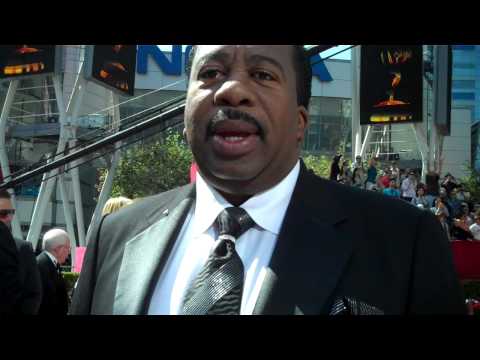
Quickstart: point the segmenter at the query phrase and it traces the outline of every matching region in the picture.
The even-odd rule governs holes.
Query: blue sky
[[[340,45],[333,48],[323,52],[321,54],[322,57],[326,57],[330,55],[338,52],[351,46],[352,45]],[[347,50],[343,52],[331,58],[334,59],[351,60],[351,50]]]
[[[322,53],[322,57],[325,57],[349,47],[350,45],[340,45],[333,48]],[[337,59],[350,60],[351,58],[351,50],[347,50],[336,56],[332,57],[332,59]],[[162,51],[171,51],[171,46],[173,45],[158,45]],[[184,49],[188,45],[183,45]],[[310,46],[312,45],[308,45],[306,46]]]

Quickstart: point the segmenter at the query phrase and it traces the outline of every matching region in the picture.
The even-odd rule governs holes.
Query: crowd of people
[[[351,166],[348,160],[343,160],[343,155],[336,155],[333,159],[330,171],[330,180],[339,182],[346,185],[368,190],[380,192],[386,196],[403,200],[423,210],[432,211],[440,222],[449,240],[475,240],[480,241],[480,204],[473,201],[462,183],[457,180],[448,172],[442,180],[434,171],[427,173],[425,183],[420,181],[420,175],[418,169],[400,169],[395,161],[385,166],[378,166],[378,161],[374,158],[370,159],[366,167],[361,156],[357,156]]]

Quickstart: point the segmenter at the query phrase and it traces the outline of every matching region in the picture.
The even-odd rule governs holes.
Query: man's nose
[[[254,97],[251,91],[242,79],[236,78],[238,79],[230,79],[224,82],[221,86],[216,92],[214,97],[214,101],[215,105],[220,106],[229,106],[233,107],[244,106],[252,106],[254,102]]]

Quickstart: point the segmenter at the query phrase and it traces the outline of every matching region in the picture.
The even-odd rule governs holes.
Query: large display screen
[[[423,54],[421,45],[369,45],[361,47],[361,69],[360,102],[361,124],[366,125],[391,124],[422,122],[423,118]]]

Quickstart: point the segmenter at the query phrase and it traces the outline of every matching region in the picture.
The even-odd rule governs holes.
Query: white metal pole
[[[9,115],[18,85],[18,80],[14,80],[10,82],[9,87],[0,117],[0,163],[3,176],[4,180],[11,175],[7,152],[6,145],[5,137],[7,120]],[[14,216],[12,222],[12,231],[14,236],[18,238],[23,240],[23,236],[20,225],[19,216]],[[13,207],[16,209],[18,208],[15,196],[13,189],[7,189],[10,194]]]
[[[70,209],[70,204],[66,189],[65,190],[64,174],[60,174],[58,177],[58,186],[59,186],[62,199],[65,218],[66,225],[68,234],[70,238],[71,249],[72,267],[75,257],[76,239],[75,235],[75,231],[72,219],[72,215]]]
[[[353,159],[360,154],[361,151],[362,137],[360,121],[360,71],[361,51],[360,46],[357,46],[352,49],[352,154]]]
[[[368,126],[366,132],[365,138],[362,144],[360,141],[361,144],[361,148],[359,152],[359,153],[363,160],[367,149],[367,146],[370,141],[372,134],[372,126]]]
[[[416,141],[418,145],[421,156],[422,166],[422,172],[421,176],[422,182],[425,182],[426,178],[426,174],[428,173],[428,149],[427,140],[424,134],[421,129],[421,124],[415,123],[417,124],[412,124],[411,127],[414,133]]]
[[[56,176],[58,173],[58,169],[52,170],[46,178],[50,178],[46,181],[43,181],[40,187],[39,195],[33,212],[31,225],[26,239],[31,242],[35,247],[38,242],[46,211],[45,211],[52,194],[56,180]],[[61,88],[60,80],[58,75],[54,75],[53,80],[55,92],[55,95],[59,111],[59,117],[60,129],[59,142],[57,148],[57,154],[63,152],[65,149],[67,141],[67,129],[65,123],[65,109],[63,100],[63,96]],[[63,155],[58,155],[54,158],[58,158]],[[52,204],[52,206],[56,206],[56,204]]]
[[[87,232],[86,241],[87,246],[93,234],[92,235],[92,230],[96,227],[102,216],[102,211],[105,204],[110,196],[116,171],[120,158],[120,150],[121,142],[118,142],[114,145],[116,149],[112,156],[112,158],[108,172],[107,176],[104,183],[93,215]],[[112,92],[112,101],[114,114],[113,115],[113,128],[118,131],[120,124],[120,112],[118,102],[118,95]]]
[[[79,174],[78,161],[73,162],[73,167],[70,171],[72,183],[74,199],[76,217],[79,243],[80,246],[85,246],[85,227],[84,220],[83,203],[81,193],[81,187]],[[76,141],[71,141],[70,143],[73,147],[76,143]]]
[[[79,243],[80,246],[85,246],[85,227],[84,220],[83,203],[81,193],[81,188],[78,164],[80,163],[81,159],[72,162],[72,168],[70,171],[72,182],[74,197],[75,209]],[[77,133],[77,123],[76,121],[80,111],[80,107],[82,103],[86,88],[86,83],[83,77],[82,71],[83,67],[83,62],[80,66],[79,73],[76,80],[74,89],[67,108],[67,113],[69,113],[72,120],[72,136],[76,139]],[[71,140],[69,144],[71,148],[77,144],[77,140]]]
[[[86,239],[86,244],[88,244],[92,236],[93,236],[92,232],[93,228],[97,225],[101,218],[103,209],[110,196],[113,184],[113,180],[116,172],[116,169],[120,159],[120,151],[116,150],[113,155],[110,167],[106,178],[101,190],[98,201],[96,206],[87,232]]]

